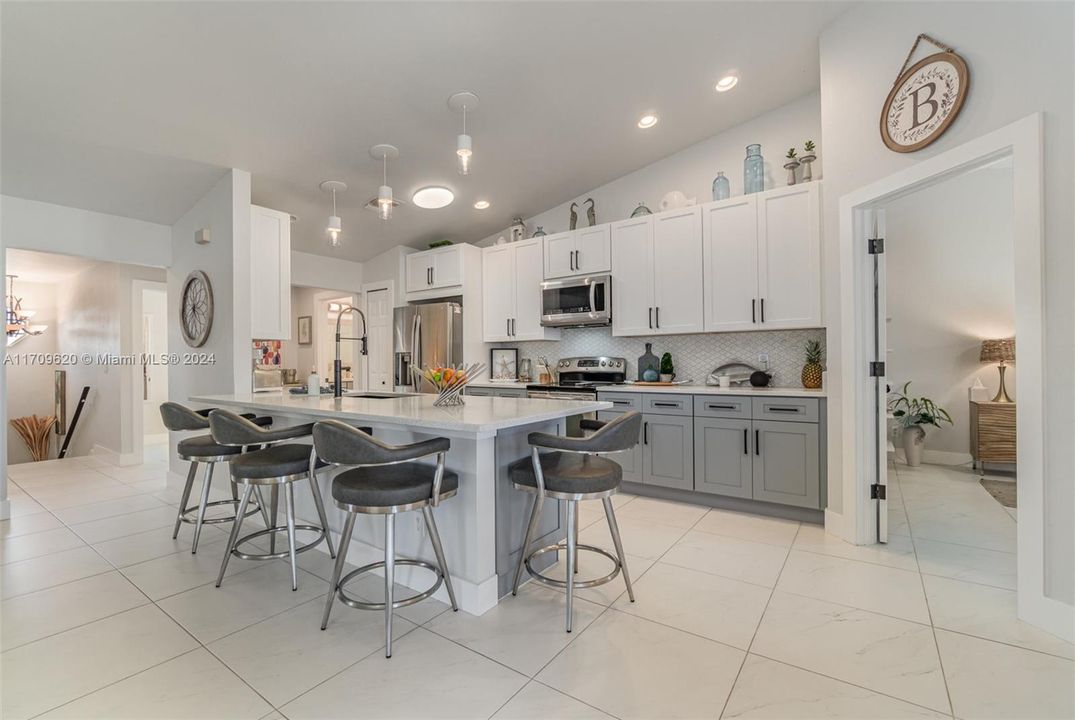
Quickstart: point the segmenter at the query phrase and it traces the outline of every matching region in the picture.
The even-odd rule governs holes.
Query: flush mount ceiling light
[[[437,209],[445,207],[451,204],[454,200],[454,194],[450,189],[440,186],[431,186],[420,189],[413,194],[412,198],[412,202],[418,207],[426,209]]]
[[[725,92],[735,87],[739,80],[737,76],[733,75],[726,75],[717,82],[714,89],[718,92]]]
[[[638,128],[643,129],[648,129],[653,127],[657,124],[659,119],[657,115],[653,114],[646,114],[640,118],[637,124]]]
[[[386,221],[391,219],[393,212],[393,208],[399,204],[394,200],[392,188],[387,183],[387,160],[391,158],[395,159],[400,155],[397,148],[389,144],[379,144],[370,148],[371,156],[382,161],[383,171],[383,183],[379,189],[377,199],[377,211],[380,218]]]
[[[489,201],[484,200],[480,200],[475,202],[473,206],[476,209],[480,210],[489,209],[490,205]]]
[[[466,130],[466,115],[468,110],[472,111],[477,107],[479,100],[478,96],[473,92],[465,91],[451,95],[447,100],[449,108],[462,114],[463,125],[461,134],[457,136],[457,167],[459,174],[464,175],[469,175],[472,153],[472,139]]]
[[[338,247],[340,244],[340,235],[342,231],[342,223],[341,218],[337,215],[336,204],[336,193],[346,191],[348,186],[343,181],[327,180],[322,182],[319,186],[322,191],[332,193],[332,200],[333,206],[332,213],[328,219],[326,226],[326,231],[328,235],[331,247]]]

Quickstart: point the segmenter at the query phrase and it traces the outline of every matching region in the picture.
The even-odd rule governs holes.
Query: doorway
[[[393,391],[393,282],[364,286],[363,294],[368,330],[367,389],[389,391]]]
[[[354,294],[331,293],[326,291],[315,296],[314,339],[315,344],[316,368],[325,385],[333,381],[333,369],[336,350],[335,335],[338,320],[341,337],[346,338],[356,337],[355,329],[361,333],[361,322],[354,313],[346,312],[341,315],[341,311],[348,306],[358,306]],[[344,392],[362,389],[366,375],[365,365],[357,342],[345,340],[340,343],[340,356],[342,368],[342,387]]]
[[[140,294],[140,303],[136,303],[135,313],[141,312],[141,323],[134,326],[137,336],[133,344],[140,352],[138,367],[142,410],[142,462],[167,462],[169,435],[160,416],[159,406],[168,400],[168,364],[160,361],[168,352],[168,333],[167,288],[165,283],[138,281],[133,292]]]

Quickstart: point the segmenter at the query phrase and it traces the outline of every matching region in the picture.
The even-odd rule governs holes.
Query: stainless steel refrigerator
[[[441,303],[419,304],[394,308],[394,384],[396,392],[436,392],[430,384],[417,382],[411,371],[411,367],[420,368],[454,365],[463,362],[462,338],[462,304],[445,302]]]

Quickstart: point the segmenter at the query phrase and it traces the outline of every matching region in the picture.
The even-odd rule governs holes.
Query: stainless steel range
[[[626,379],[626,359],[619,357],[594,356],[566,358],[559,360],[555,368],[559,380],[553,384],[527,384],[527,397],[531,398],[593,400],[597,398],[597,387],[624,383]],[[582,436],[578,421],[584,418],[596,418],[594,413],[568,417],[567,432],[568,436]]]

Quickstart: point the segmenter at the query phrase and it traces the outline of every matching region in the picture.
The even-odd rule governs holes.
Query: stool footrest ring
[[[619,561],[616,557],[604,549],[590,545],[576,544],[576,550],[593,552],[604,556],[613,562],[614,569],[606,575],[598,578],[583,580],[577,580],[573,582],[573,588],[581,589],[599,586],[612,581],[620,574],[621,568]],[[533,559],[545,553],[566,550],[566,545],[558,543],[543,547],[530,554],[525,561],[525,567],[529,574],[535,581],[545,585],[562,589],[567,589],[566,581],[551,578],[533,569],[531,564]]]
[[[273,553],[246,553],[239,550],[241,545],[256,538],[276,532],[287,533],[288,527],[282,527],[266,528],[239,538],[231,552],[233,556],[245,560],[259,561],[290,558],[290,550]],[[295,525],[295,531],[309,531],[318,533],[317,538],[306,544],[296,547],[295,552],[300,553],[310,550],[324,540],[325,532],[323,528],[310,525]]]
[[[357,568],[341,578],[337,587],[337,594],[341,602],[355,609],[374,610],[384,610],[385,602],[376,603],[359,600],[347,594],[344,587],[347,583],[361,575],[377,569],[384,568],[386,562],[380,561]],[[396,609],[415,604],[431,596],[439,589],[443,582],[443,573],[441,569],[431,563],[419,560],[404,558],[398,558],[393,562],[397,566],[404,565],[424,568],[433,572],[436,576],[436,581],[431,587],[420,593],[393,602],[392,607]]]
[[[185,509],[181,515],[182,522],[190,524],[196,524],[199,506],[195,505]],[[233,513],[232,515],[213,518],[205,518],[202,524],[215,524],[232,522],[236,519]],[[233,511],[237,511],[240,500],[220,500],[207,503],[206,508],[231,504]],[[249,517],[261,511],[260,507],[254,502],[253,504],[248,504],[248,510],[243,517]]]

